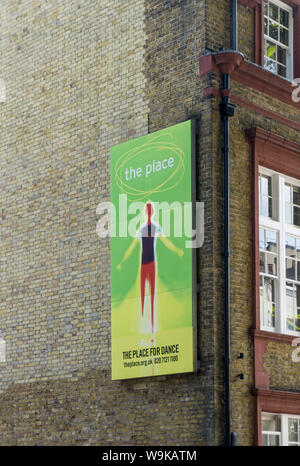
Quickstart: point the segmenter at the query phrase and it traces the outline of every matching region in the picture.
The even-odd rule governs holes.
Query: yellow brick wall
[[[239,3],[238,6],[238,48],[240,52],[244,54],[245,59],[252,61],[254,61],[254,14],[253,9],[247,8],[243,5]]]
[[[2,2],[0,70],[7,86],[7,102],[0,107],[1,235],[1,277],[0,334],[7,344],[7,363],[0,363],[1,417],[0,443],[66,443],[90,441],[90,435],[84,433],[89,426],[94,395],[91,387],[83,385],[89,371],[95,371],[94,378],[101,379],[101,369],[110,372],[110,271],[109,242],[96,236],[96,208],[99,202],[109,199],[109,149],[111,145],[148,133],[148,103],[145,96],[144,49],[146,38],[144,20],[144,2],[140,0],[74,0],[66,1],[9,0]],[[85,406],[80,397],[90,398],[90,405],[71,428],[64,408],[78,409]],[[103,438],[119,441],[117,431],[122,428],[115,419],[114,428]],[[101,418],[101,396],[97,401],[97,423]],[[101,443],[101,433],[94,424],[95,437]],[[46,405],[46,392],[50,394],[50,412]],[[64,381],[66,391],[60,391],[60,380]],[[35,408],[31,410],[29,399],[35,399]],[[14,402],[19,406],[14,413],[12,407]],[[65,432],[59,423],[66,423]],[[85,391],[78,395],[82,385]]]
[[[300,368],[300,363],[293,361],[293,353],[296,348],[289,344],[269,342],[267,347],[267,351],[264,357],[264,368],[269,373],[270,379],[270,388],[277,390],[295,391],[300,392],[300,378],[299,374]]]
[[[7,346],[7,364],[1,368],[0,382],[2,389],[13,383],[64,377],[82,373],[86,367],[110,368],[110,327],[109,242],[98,239],[95,229],[97,220],[96,209],[98,202],[109,199],[109,146],[147,132],[148,105],[145,95],[145,78],[143,73],[145,36],[144,25],[144,6],[142,1],[59,1],[45,2],[30,0],[7,2],[2,11],[1,72],[7,84],[7,102],[1,106],[1,199],[2,217],[1,230],[2,276],[1,324]]]

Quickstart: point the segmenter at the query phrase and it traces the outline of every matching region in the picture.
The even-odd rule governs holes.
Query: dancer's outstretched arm
[[[159,237],[163,243],[170,251],[174,252],[180,257],[182,257],[184,253],[185,252],[181,249],[176,247],[171,240],[169,240],[166,236],[160,235]]]
[[[123,264],[129,257],[133,251],[135,247],[138,242],[138,239],[136,238],[134,238],[132,242],[126,251],[124,256],[120,263],[118,264],[117,269],[120,270]]]

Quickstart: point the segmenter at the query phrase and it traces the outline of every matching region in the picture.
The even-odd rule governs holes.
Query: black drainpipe
[[[225,446],[231,446],[231,398],[230,393],[231,389],[230,378],[230,367],[231,363],[230,354],[230,274],[230,141],[229,134],[230,126],[229,121],[230,117],[234,116],[235,110],[235,106],[230,101],[229,91],[230,91],[230,74],[223,74],[223,98],[220,107],[221,115],[223,122],[224,156],[224,249],[225,271],[224,311],[224,328],[225,362]]]
[[[238,49],[238,11],[237,0],[231,0],[232,4],[231,3],[232,14],[231,12],[232,18],[232,26],[231,31],[232,29],[231,36],[231,46],[232,50],[237,51]]]
[[[223,99],[220,107],[221,115],[224,125],[223,135],[224,141],[224,233],[224,249],[225,271],[224,314],[224,339],[225,361],[225,372],[224,376],[225,382],[225,446],[237,445],[237,435],[231,432],[231,384],[230,380],[231,374],[231,359],[230,355],[231,351],[230,330],[231,330],[230,315],[230,284],[231,280],[230,275],[230,138],[229,134],[230,130],[229,118],[235,115],[235,106],[230,101],[230,74],[223,74]],[[232,50],[236,52],[238,48],[237,6],[237,0],[231,0],[232,15],[232,21],[231,30],[232,34],[231,39]]]

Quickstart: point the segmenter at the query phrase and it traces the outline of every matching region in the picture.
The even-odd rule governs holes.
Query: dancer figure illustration
[[[156,251],[156,239],[159,238],[168,249],[182,258],[184,251],[176,247],[168,238],[164,236],[161,226],[152,220],[155,213],[153,204],[150,201],[145,204],[145,212],[146,222],[142,224],[120,263],[117,267],[118,270],[121,270],[123,264],[129,257],[132,253],[139,240],[141,241],[141,266],[140,281],[141,305],[142,317],[144,313],[145,293],[146,281],[149,285],[151,298],[151,321],[152,333],[154,333],[155,296],[156,294],[156,270],[157,266]]]

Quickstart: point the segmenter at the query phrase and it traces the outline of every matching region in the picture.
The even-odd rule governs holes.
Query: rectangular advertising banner
[[[191,246],[194,207],[192,174],[195,175],[194,160],[193,121],[187,121],[172,127],[111,147],[111,219],[110,223],[111,243],[111,317],[112,339],[112,380],[191,372],[195,371],[195,275],[194,271],[195,263],[194,250]]]

